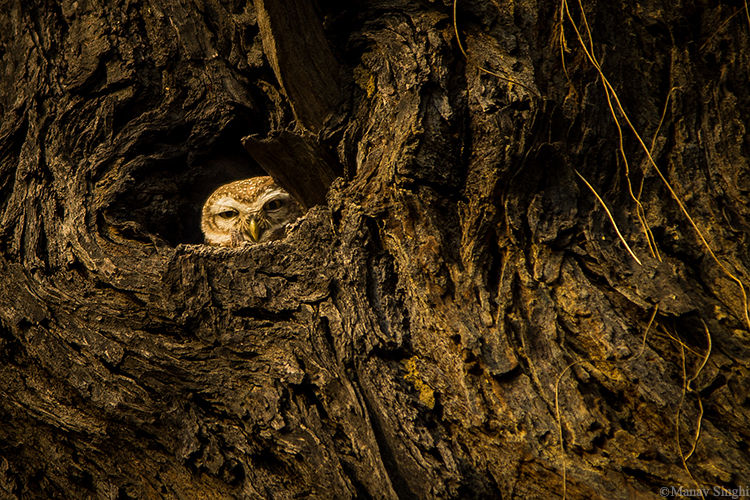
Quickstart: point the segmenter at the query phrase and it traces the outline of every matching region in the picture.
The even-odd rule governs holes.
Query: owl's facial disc
[[[201,225],[208,244],[235,247],[250,243],[260,243],[277,240],[284,238],[286,227],[303,213],[292,197],[281,188],[275,185],[270,177],[258,177],[235,182],[221,187],[212,194],[204,205]]]

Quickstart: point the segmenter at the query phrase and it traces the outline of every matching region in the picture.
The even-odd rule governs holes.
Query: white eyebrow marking
[[[279,199],[288,200],[292,198],[287,192],[279,188],[269,190],[269,191],[260,196],[258,200],[251,206],[251,211],[257,211],[261,210],[268,201],[272,199]]]
[[[214,203],[212,207],[212,213],[216,214],[220,213],[228,209],[232,209],[237,211],[242,212],[245,206],[239,203],[235,200],[228,196],[224,196]]]

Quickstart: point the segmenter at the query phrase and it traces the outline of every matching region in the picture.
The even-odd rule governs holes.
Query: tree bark
[[[484,499],[543,498],[594,499],[660,498],[704,490],[703,497],[750,488],[750,322],[748,315],[750,204],[750,13],[742,2],[583,1],[431,2],[400,0],[355,2],[191,0],[8,2],[0,19],[0,472],[0,498]],[[200,212],[204,200],[221,183],[265,173],[272,175],[310,210],[279,241],[234,249],[201,245]]]

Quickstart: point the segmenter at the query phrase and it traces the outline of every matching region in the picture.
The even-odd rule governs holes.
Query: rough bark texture
[[[742,284],[750,284],[748,237],[750,230],[750,20],[744,2],[583,1],[588,30],[579,4],[547,0],[508,2],[460,1],[455,16],[467,58],[455,40],[452,4],[398,0],[245,3],[237,0],[4,1],[0,31],[0,498],[220,498],[277,499],[544,498],[595,499],[659,498],[659,488],[750,488],[750,335]],[[328,200],[310,210],[281,241],[233,250],[200,245],[199,217],[203,200],[221,183],[263,173],[263,167],[308,206]],[[629,118],[714,252],[713,258],[624,121],[622,149],[601,76],[581,47],[572,20],[612,86]],[[600,194],[641,265],[626,251],[604,209],[576,171]],[[295,53],[295,40],[313,40],[325,58]],[[305,100],[328,79],[336,84],[314,102]],[[310,15],[283,18],[285,7]],[[326,68],[339,72],[299,81]],[[651,250],[638,213],[652,233]],[[482,72],[479,65],[518,83]]]

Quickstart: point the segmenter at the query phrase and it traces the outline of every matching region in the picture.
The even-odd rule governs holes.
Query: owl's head
[[[206,201],[203,208],[201,225],[207,244],[222,246],[238,246],[248,243],[266,242],[283,238],[286,226],[302,215],[300,208],[287,192],[275,184],[271,177],[265,176],[237,181],[221,186]]]

